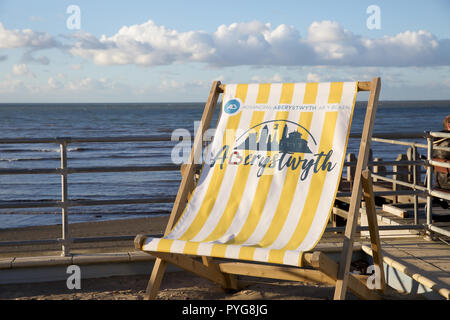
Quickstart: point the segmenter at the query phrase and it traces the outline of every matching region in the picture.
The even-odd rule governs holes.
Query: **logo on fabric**
[[[231,115],[236,113],[239,111],[241,104],[240,100],[236,99],[231,99],[225,104],[224,108],[224,112]]]
[[[307,140],[302,138],[302,132],[306,133],[311,137],[313,142],[316,143],[314,138],[309,131],[302,126],[294,122],[286,120],[272,120],[263,122],[249,129],[236,140],[238,144],[246,134],[247,135],[246,139],[235,147],[234,149],[243,150],[266,151],[278,151],[281,153],[313,153],[308,146]],[[259,136],[259,140],[257,142],[257,130],[262,127],[261,132]],[[271,123],[274,123],[273,127],[273,131],[269,134],[269,127]],[[294,126],[294,130],[289,131],[288,125]],[[254,133],[250,131],[254,129]],[[282,132],[280,137],[279,132]]]
[[[257,174],[258,178],[265,173],[267,168],[274,169],[267,171],[273,174],[273,170],[281,171],[284,169],[301,170],[300,180],[305,180],[310,173],[317,173],[321,171],[331,172],[335,167],[337,163],[332,163],[333,150],[331,149],[327,152],[317,152],[317,142],[313,135],[304,126],[288,120],[270,120],[258,124],[249,129],[238,137],[232,146],[225,144],[219,152],[214,156],[210,165],[214,166],[216,162],[220,163],[221,170],[225,162],[232,165],[257,165],[259,168]]]

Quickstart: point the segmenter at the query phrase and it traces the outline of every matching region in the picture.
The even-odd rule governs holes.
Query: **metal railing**
[[[450,193],[438,191],[434,189],[434,178],[433,167],[437,166],[446,168],[450,168],[450,162],[439,162],[433,160],[433,150],[438,150],[450,152],[450,148],[446,147],[434,146],[433,142],[435,138],[446,138],[450,139],[450,133],[444,132],[426,132],[422,134],[404,134],[400,137],[404,139],[421,138],[426,139],[427,144],[390,139],[389,134],[384,135],[374,135],[372,141],[383,143],[407,146],[411,148],[412,161],[396,161],[395,166],[402,166],[411,165],[412,182],[407,182],[377,174],[372,173],[372,177],[376,179],[409,188],[417,193],[413,194],[414,214],[414,224],[410,228],[415,228],[422,225],[428,233],[434,232],[445,236],[450,237],[450,231],[432,224],[433,202],[433,197],[445,200],[450,202]],[[420,224],[418,212],[418,202],[419,194],[426,198],[426,224]],[[420,186],[417,167],[423,166],[426,167],[426,178],[425,185]],[[417,148],[426,149],[427,153],[426,159],[417,159]],[[372,162],[375,165],[384,165],[384,161]],[[391,175],[396,176],[397,172],[386,172],[386,175]]]
[[[0,139],[0,144],[58,144],[60,148],[60,158],[61,164],[60,168],[10,169],[0,169],[0,175],[47,174],[57,174],[61,176],[61,200],[45,201],[34,201],[0,202],[0,209],[13,208],[31,208],[54,207],[61,208],[62,230],[62,238],[39,240],[5,241],[0,242],[0,246],[10,246],[46,244],[61,244],[63,256],[70,254],[70,245],[74,243],[123,240],[133,240],[135,236],[122,236],[75,238],[70,238],[69,221],[69,208],[80,206],[92,206],[136,204],[170,203],[174,201],[175,196],[152,198],[120,199],[114,200],[70,200],[68,192],[68,174],[118,172],[173,171],[179,170],[181,166],[172,164],[164,164],[145,166],[69,167],[67,163],[67,155],[68,145],[72,143],[100,143],[133,142],[164,142],[173,141],[171,137],[137,136],[121,136],[119,137],[78,138],[61,137],[57,138],[28,138]],[[432,197],[439,197],[450,201],[450,194],[433,190],[433,165],[449,167],[449,164],[437,163],[432,159],[433,147],[433,139],[437,137],[450,137],[450,134],[430,132],[428,133],[390,134],[375,134],[371,141],[407,146],[413,148],[413,159],[409,161],[370,161],[368,166],[423,166],[427,168],[426,174],[427,182],[426,186],[419,185],[419,178],[417,174],[417,170],[413,170],[413,182],[409,183],[377,174],[372,174],[373,178],[407,187],[412,190],[398,190],[378,191],[374,192],[375,196],[404,195],[414,196],[414,224],[393,226],[379,226],[380,230],[387,230],[422,229],[448,235],[448,231],[432,224]],[[418,196],[427,197],[426,225],[419,224],[418,209]],[[427,160],[416,158],[416,148],[427,148]],[[423,138],[427,140],[426,144],[396,140],[392,138],[400,139]],[[351,192],[338,192],[337,197],[346,197],[351,196]],[[356,167],[356,161],[347,161],[343,164],[348,167]],[[333,228],[327,228],[327,231],[342,231],[340,226]],[[360,138],[360,134],[352,134],[349,138]],[[439,150],[450,151],[450,148],[434,147]],[[366,231],[367,227],[360,226],[358,230]],[[385,174],[395,176],[396,172],[388,172]]]
[[[180,169],[180,165],[168,164],[164,164],[144,166],[69,167],[67,163],[67,155],[68,145],[72,143],[106,143],[129,142],[165,142],[172,141],[170,137],[136,136],[121,136],[119,137],[77,138],[64,137],[54,138],[28,138],[0,139],[0,144],[58,144],[60,148],[60,168],[18,169],[0,169],[0,175],[53,174],[57,174],[61,176],[61,200],[45,201],[21,201],[13,202],[9,201],[0,203],[0,209],[35,208],[47,208],[54,207],[61,208],[62,229],[61,238],[56,239],[36,240],[10,241],[4,241],[0,242],[0,246],[12,246],[36,244],[61,244],[62,251],[61,255],[65,256],[70,254],[70,243],[123,240],[133,240],[135,236],[116,236],[106,237],[70,238],[69,221],[69,207],[138,204],[170,203],[174,201],[175,196],[152,198],[118,199],[114,200],[70,200],[68,193],[68,175],[72,174],[91,173],[122,172],[144,172],[167,171],[176,171]]]

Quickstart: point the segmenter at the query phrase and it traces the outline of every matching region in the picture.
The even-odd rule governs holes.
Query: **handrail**
[[[112,172],[134,172],[157,171],[177,171],[180,169],[180,165],[168,164],[161,164],[163,165],[140,166],[116,166],[94,167],[75,167],[63,169],[61,168],[57,168],[53,169],[49,168],[29,169],[0,169],[0,175],[30,174],[63,174],[64,172],[68,174],[81,173],[89,173]]]
[[[84,143],[107,142],[160,142],[175,141],[169,136],[124,136],[102,137],[67,137],[45,138],[28,138],[24,137],[18,138],[0,138],[0,144],[23,144],[46,143],[51,143],[60,144],[65,142],[68,143]]]

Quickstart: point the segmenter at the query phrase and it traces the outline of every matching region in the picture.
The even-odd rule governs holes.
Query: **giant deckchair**
[[[146,298],[155,298],[168,262],[215,282],[228,289],[239,289],[239,284],[235,275],[242,275],[291,280],[315,280],[336,284],[334,299],[344,299],[348,288],[360,297],[375,298],[377,291],[371,290],[364,283],[349,272],[353,249],[353,243],[363,192],[366,204],[373,255],[382,290],[384,286],[382,260],[371,178],[367,168],[370,143],[380,90],[380,78],[375,78],[370,82],[294,83],[274,84],[229,84],[213,83],[193,146],[189,162],[182,166],[182,180],[163,238],[155,238],[139,235],[135,239],[135,247],[156,256],[156,260],[146,292]],[[362,135],[340,261],[336,263],[322,252],[311,252],[324,233],[331,213],[341,176],[356,97],[359,91],[370,91]],[[204,151],[203,135],[209,127],[219,96],[223,93],[222,108],[211,145]]]

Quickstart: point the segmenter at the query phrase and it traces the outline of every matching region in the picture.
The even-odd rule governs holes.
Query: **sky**
[[[450,0],[410,1],[323,0],[319,1],[284,0],[272,1],[238,0],[220,1],[200,0],[190,1],[172,0],[122,1],[0,0],[0,102],[198,102],[206,100],[212,81],[219,80],[226,83],[276,82],[367,81],[378,75],[382,80],[381,100],[450,100]]]

